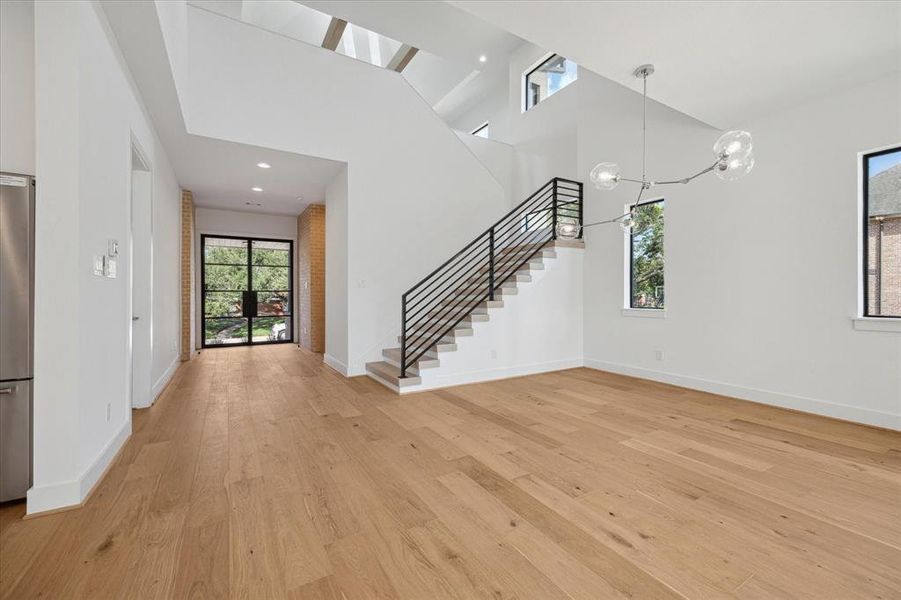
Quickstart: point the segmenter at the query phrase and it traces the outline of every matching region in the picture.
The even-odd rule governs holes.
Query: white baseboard
[[[323,362],[334,370],[343,375],[348,376],[348,366],[335,358],[327,354],[323,354]]]
[[[769,405],[895,430],[901,430],[901,415],[809,398],[700,378],[586,358],[583,365],[589,368],[641,378],[754,402]]]
[[[177,370],[181,363],[180,356],[176,355],[171,363],[160,377],[154,384],[152,388],[152,396],[154,402],[156,400],[166,387]]]
[[[579,367],[583,366],[582,358],[572,358],[559,360],[508,367],[504,367],[444,375],[436,374],[434,378],[429,377],[428,371],[424,374],[422,384],[400,389],[400,393],[404,394],[468,384],[523,376]]]
[[[82,501],[86,498],[96,484],[101,478],[131,434],[131,420],[128,419],[112,439],[107,444],[89,467],[84,472],[80,478],[81,498]]]
[[[75,507],[81,505],[112,463],[119,451],[131,435],[131,421],[127,420],[119,430],[98,455],[90,466],[77,479],[48,485],[31,487],[27,493],[27,515]]]
[[[80,485],[80,480],[72,480],[41,486],[34,486],[28,490],[26,498],[26,513],[30,515],[72,507],[76,507],[81,504]]]

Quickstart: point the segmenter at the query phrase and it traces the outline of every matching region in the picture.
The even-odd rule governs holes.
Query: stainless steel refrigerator
[[[0,502],[24,498],[32,482],[32,427],[34,252],[34,210],[35,188],[34,179],[29,176],[0,172]]]

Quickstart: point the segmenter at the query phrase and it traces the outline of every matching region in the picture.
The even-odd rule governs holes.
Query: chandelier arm
[[[631,214],[631,211],[622,214],[614,218],[609,219],[581,225],[582,229],[584,229],[588,227],[592,227],[598,225],[608,224],[618,222]],[[637,207],[643,206],[655,203],[657,201],[650,201],[638,204],[637,204],[632,207],[633,209]]]
[[[711,171],[716,168],[720,161],[719,159],[708,167],[686,178],[676,180],[658,181],[650,182],[654,185],[683,184],[686,184],[695,179]]]
[[[650,184],[645,182],[641,186],[638,194],[636,199],[629,209],[628,214],[632,214],[636,208],[640,205],[640,201],[644,191],[650,187]]]

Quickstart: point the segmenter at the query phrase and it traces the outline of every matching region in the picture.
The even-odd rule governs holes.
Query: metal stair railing
[[[581,182],[560,178],[553,178],[402,295],[401,306],[402,320],[400,378],[406,377],[407,369],[416,363],[428,350],[451,332],[482,302],[495,299],[495,292],[549,243],[557,238],[557,224],[564,218],[582,224],[583,186]]]

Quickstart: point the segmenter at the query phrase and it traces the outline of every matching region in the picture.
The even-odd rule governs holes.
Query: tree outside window
[[[636,227],[630,237],[630,308],[664,309],[664,200],[644,203],[635,210]]]

